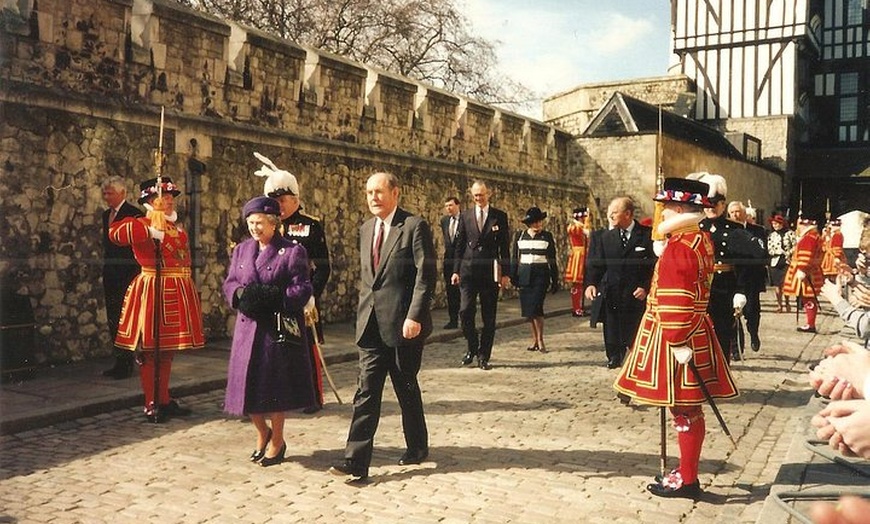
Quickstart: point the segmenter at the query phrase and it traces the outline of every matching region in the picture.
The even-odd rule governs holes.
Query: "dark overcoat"
[[[307,330],[301,329],[303,347],[294,351],[275,344],[276,328],[274,319],[257,321],[238,311],[230,358],[224,411],[234,415],[275,412],[306,407],[315,403],[309,354],[307,350]],[[223,286],[224,297],[231,306],[236,307],[236,293],[239,288],[252,284],[276,285],[284,290],[283,308],[285,315],[293,315],[300,326],[304,326],[303,307],[312,295],[308,260],[305,248],[276,234],[269,245],[261,252],[257,241],[248,238],[234,249],[228,275]]]

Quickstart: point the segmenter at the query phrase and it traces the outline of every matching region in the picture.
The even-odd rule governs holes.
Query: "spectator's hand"
[[[741,293],[735,293],[732,302],[733,308],[739,312],[742,312],[743,307],[747,304],[747,299],[745,295]]]
[[[798,281],[802,281],[806,279],[806,274],[803,270],[797,269],[795,273],[795,277]]]
[[[510,278],[509,276],[505,275],[504,275],[500,277],[500,287],[503,289],[507,289],[511,283]]]
[[[836,283],[826,279],[819,293],[832,304],[836,305],[838,303],[843,300],[842,293],[842,288],[839,284],[839,278]]]
[[[402,329],[402,334],[405,339],[411,339],[415,338],[420,335],[422,328],[420,323],[407,317],[404,321]]]
[[[870,266],[870,260],[868,260],[868,255],[862,252],[858,256],[856,260],[856,268],[861,272],[866,274],[868,266]]]
[[[454,272],[451,276],[451,285],[458,285],[460,282],[460,278],[459,274],[455,273]]]
[[[148,230],[151,237],[151,238],[156,240],[161,241],[163,240],[165,236],[165,232],[157,229],[152,226],[148,226]]]
[[[643,300],[647,297],[647,292],[644,288],[640,287],[639,287],[634,290],[632,294],[635,299],[639,300]]]
[[[809,374],[809,382],[818,393],[834,400],[844,400],[865,398],[867,392],[863,391],[863,387],[870,370],[870,352],[854,344],[848,342],[827,348],[824,352],[827,356],[812,369]]]
[[[591,301],[595,299],[598,294],[596,286],[592,285],[586,287],[585,291],[585,295],[586,299]]]
[[[833,434],[829,438],[829,442],[834,449],[847,456],[858,456],[866,459],[870,457],[870,401],[864,400],[834,401],[824,408],[817,416],[825,418],[833,430]]]
[[[842,496],[836,505],[825,502],[814,502],[809,510],[814,524],[859,524],[868,522],[866,517],[870,512],[870,501],[857,496]]]

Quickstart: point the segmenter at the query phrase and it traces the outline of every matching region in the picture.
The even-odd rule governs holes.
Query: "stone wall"
[[[354,315],[358,277],[358,226],[368,215],[363,192],[364,181],[374,170],[393,170],[403,181],[401,206],[426,217],[436,229],[445,196],[456,195],[468,202],[467,190],[473,178],[485,179],[495,191],[492,204],[507,211],[515,227],[528,206],[539,205],[550,213],[549,227],[561,239],[571,208],[589,200],[585,181],[570,169],[571,137],[558,129],[252,30],[186,10],[167,0],[39,0],[36,11],[21,13],[20,20],[5,16],[0,27],[0,155],[3,171],[0,181],[0,276],[2,284],[30,297],[38,325],[37,361],[47,363],[109,354],[101,282],[100,212],[104,209],[98,184],[109,174],[126,178],[133,201],[140,181],[152,177],[161,106],[166,108],[164,145],[168,173],[181,186],[180,215],[192,237],[196,280],[201,294],[207,336],[224,337],[231,331],[232,317],[219,292],[233,244],[247,236],[239,215],[243,202],[262,192],[263,180],[251,174],[260,166],[251,153],[258,151],[298,176],[305,210],[324,219],[334,270],[325,295],[323,316],[328,323]],[[438,304],[443,304],[443,283],[438,283]]]

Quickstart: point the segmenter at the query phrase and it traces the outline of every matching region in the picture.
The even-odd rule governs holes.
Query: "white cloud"
[[[652,23],[645,19],[634,19],[619,13],[608,13],[603,20],[603,26],[592,31],[587,41],[588,45],[596,52],[607,55],[619,54],[640,45],[652,35],[654,29]]]

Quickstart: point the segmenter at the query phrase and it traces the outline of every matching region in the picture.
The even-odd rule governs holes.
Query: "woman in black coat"
[[[550,232],[543,230],[543,221],[548,216],[537,207],[530,207],[522,221],[527,227],[516,236],[512,250],[511,265],[511,281],[519,290],[522,317],[529,321],[532,337],[532,345],[526,348],[531,351],[547,352],[543,337],[544,301],[548,290],[554,293],[559,289],[559,275],[556,260],[556,250],[554,238]]]

